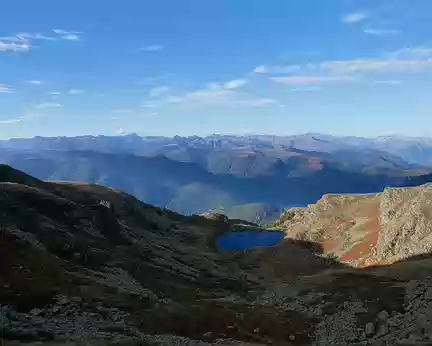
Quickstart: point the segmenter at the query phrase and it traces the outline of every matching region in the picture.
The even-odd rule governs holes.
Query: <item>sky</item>
[[[0,139],[38,136],[119,135],[130,133],[150,135],[267,134],[285,135],[308,132],[318,132],[339,135],[378,136],[395,134],[411,136],[432,136],[432,1],[426,0],[83,0],[66,2],[55,0],[7,0],[2,5],[2,19],[0,23]]]

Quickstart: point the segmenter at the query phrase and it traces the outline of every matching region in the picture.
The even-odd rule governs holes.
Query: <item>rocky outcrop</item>
[[[380,232],[377,244],[377,253],[383,260],[392,261],[432,252],[432,183],[418,187],[412,188],[387,189],[381,195],[381,199],[380,210],[381,208],[380,222],[382,226],[382,232]]]
[[[409,188],[388,188],[383,193],[363,195],[326,195],[318,202],[305,208],[292,209],[284,213],[274,226],[284,229],[289,238],[313,241],[321,245],[325,254],[335,256],[343,262],[356,267],[362,267],[375,264],[386,264],[417,255],[426,254],[432,252],[432,184]]]
[[[376,245],[381,228],[379,220],[380,214],[380,194],[369,194],[365,195],[326,195],[314,205],[310,205],[306,208],[297,208],[291,209],[284,213],[279,221],[272,226],[284,230],[288,238],[299,240],[308,241],[319,244],[322,248],[324,255],[333,257],[354,266],[364,266],[371,263],[371,258],[375,258]]]

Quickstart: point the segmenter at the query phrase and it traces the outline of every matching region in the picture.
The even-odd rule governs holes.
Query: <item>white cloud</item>
[[[0,120],[0,124],[7,125],[21,122],[22,121],[26,119],[23,117],[19,117],[21,118],[13,119]]]
[[[79,95],[84,93],[85,91],[81,89],[70,89],[68,92],[69,95]]]
[[[364,21],[368,18],[368,14],[364,12],[354,12],[352,13],[346,14],[342,19],[343,22],[349,24],[354,24],[359,23]]]
[[[190,92],[189,92],[183,95],[183,97],[179,97],[180,102],[193,100],[200,101],[211,102],[212,100],[219,99],[222,97],[226,97],[230,95],[231,93],[230,91],[226,90],[209,90],[203,89],[205,90],[201,90]]]
[[[277,104],[278,103],[277,101],[273,99],[263,98],[259,98],[257,99],[250,99],[240,100],[238,101],[239,105],[254,107],[263,107],[269,105]]]
[[[11,93],[14,91],[11,88],[5,85],[0,84],[0,93]]]
[[[427,67],[432,66],[432,60],[410,60],[388,59],[359,59],[357,60],[335,61],[324,62],[319,65],[319,69],[335,74],[347,74],[370,73],[406,72],[419,71]]]
[[[259,65],[261,66],[257,66],[253,71],[255,73],[268,73],[268,71],[267,66],[263,65]]]
[[[26,39],[17,35],[14,36],[0,37],[0,41],[8,42],[19,43],[26,43],[30,42]]]
[[[53,108],[57,108],[61,107],[61,104],[50,102],[45,102],[40,104],[35,107],[37,109],[44,109]]]
[[[189,92],[179,95],[171,95],[166,99],[166,103],[194,108],[204,106],[212,106],[233,108],[240,107],[262,107],[277,104],[277,101],[269,98],[252,98],[244,93],[236,91],[233,89],[212,89],[206,88],[206,89]]]
[[[42,34],[38,33],[19,33],[15,36],[23,40],[38,40],[53,41],[57,40],[57,38],[49,36],[46,36]]]
[[[73,41],[77,41],[80,40],[82,33],[83,32],[77,31],[72,31],[60,29],[54,29],[53,32],[58,35],[59,38],[65,40]]]
[[[23,53],[28,53],[31,49],[31,48],[30,44],[25,42],[21,43],[9,42],[1,41],[0,39],[0,52],[4,52]]]
[[[226,107],[261,107],[277,103],[275,100],[268,98],[257,98],[251,97],[246,93],[239,90],[248,83],[247,79],[238,78],[222,83],[208,83],[205,87],[201,89],[174,94],[169,87],[165,86],[156,87],[150,90],[149,95],[149,99],[144,101],[142,105],[143,108],[156,109],[166,106],[179,106],[193,108],[205,106]]]
[[[47,94],[54,96],[62,95],[61,94],[61,92],[56,92],[52,91],[54,92],[50,92]]]
[[[224,88],[229,89],[236,89],[240,88],[248,83],[246,79],[234,79],[236,80],[232,80],[224,84]]]
[[[39,33],[34,33],[22,32],[15,35],[11,36],[0,37],[0,52],[28,53],[33,48],[32,41],[56,41],[60,39],[69,40],[79,40],[81,33],[76,31],[67,31],[57,29],[53,32],[59,36],[49,36]]]
[[[165,86],[158,86],[160,87],[155,87],[150,90],[149,92],[149,96],[152,98],[159,98],[164,96],[168,94],[170,90],[169,87]]]
[[[80,40],[80,36],[79,36],[75,34],[67,34],[69,35],[64,35],[60,37],[65,40],[76,41]]]
[[[254,73],[265,74],[277,74],[292,73],[297,71],[300,70],[301,66],[297,65],[291,65],[281,66],[276,65],[274,66],[260,65],[253,70]]]
[[[389,36],[398,34],[401,31],[394,29],[378,29],[371,28],[363,30],[363,32],[369,35],[380,37]]]
[[[223,86],[217,83],[211,82],[213,83],[208,83],[206,87],[208,88],[206,89],[213,90],[219,90],[223,88]]]
[[[32,80],[27,82],[28,84],[37,85],[42,85],[43,83],[42,81],[38,80]]]
[[[300,75],[298,76],[288,76],[272,77],[271,80],[278,83],[288,85],[309,85],[326,83],[337,82],[341,82],[351,80],[353,79],[349,77],[342,77],[320,76]]]
[[[393,80],[395,74],[400,74],[424,72],[428,70],[432,71],[432,47],[421,46],[419,47],[405,48],[382,56],[377,58],[355,59],[326,61],[321,61],[299,65],[273,66],[267,66],[266,70],[269,73],[279,72],[283,70],[297,72],[282,76],[272,76],[271,79],[275,82],[288,85],[315,85],[327,83],[354,81],[370,75],[392,75],[390,79],[385,78],[381,80]]]
[[[164,49],[165,49],[165,47],[161,45],[148,45],[150,46],[146,46],[139,49],[142,51],[144,51],[151,52],[160,51]]]
[[[391,85],[398,85],[402,84],[401,81],[395,80],[378,80],[374,81],[374,84]]]

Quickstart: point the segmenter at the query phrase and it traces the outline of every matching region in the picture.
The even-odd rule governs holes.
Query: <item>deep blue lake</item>
[[[280,243],[284,236],[284,232],[270,232],[272,231],[252,232],[254,231],[249,232],[233,232],[228,234],[222,235],[217,237],[218,248],[223,251],[242,251],[259,247],[265,247],[272,246],[276,245]]]

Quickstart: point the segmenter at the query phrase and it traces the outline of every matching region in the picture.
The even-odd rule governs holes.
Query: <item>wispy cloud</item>
[[[375,77],[374,79],[383,81],[394,80],[394,75],[423,72],[428,70],[432,70],[432,48],[425,46],[406,48],[393,52],[389,53],[377,58],[339,60],[321,61],[297,65],[275,66],[267,66],[265,72],[271,76],[270,78],[275,82],[288,85],[315,85],[329,83],[356,81],[360,80],[364,77],[368,76],[391,75],[390,79],[383,79]],[[291,71],[286,75],[282,76],[278,75],[280,71]]]
[[[48,92],[49,95],[56,96],[61,95],[61,92],[51,91],[53,92]]]
[[[419,71],[432,66],[432,60],[429,59],[425,60],[411,60],[389,59],[360,59],[356,60],[334,61],[323,62],[317,66],[318,69],[335,74],[346,74],[373,73],[401,73]]]
[[[11,87],[1,84],[0,85],[0,93],[12,93],[13,91]]]
[[[85,91],[81,89],[69,89],[68,94],[71,95],[79,95],[85,93]]]
[[[149,46],[145,46],[139,49],[142,51],[153,52],[160,51],[164,49],[165,49],[165,47],[161,45],[147,45]]]
[[[296,65],[288,65],[284,66],[278,65],[271,66],[267,65],[261,65],[256,67],[253,71],[254,73],[263,74],[271,73],[272,74],[277,74],[292,73],[300,70],[302,66]]]
[[[277,101],[269,98],[252,97],[240,89],[247,84],[248,80],[244,78],[239,78],[230,80],[226,82],[218,83],[214,82],[206,84],[204,88],[196,90],[179,93],[173,93],[171,88],[164,86],[155,87],[149,91],[149,99],[144,101],[142,105],[143,108],[156,109],[166,106],[181,106],[189,108],[195,108],[205,106],[228,107],[262,107],[278,103]]]
[[[37,85],[42,85],[43,83],[42,81],[38,80],[31,80],[27,82],[28,84]]]
[[[273,105],[278,103],[276,100],[268,98],[259,98],[255,99],[251,98],[252,99],[247,99],[239,100],[237,101],[239,105],[247,106],[252,107],[262,107],[270,105]]]
[[[288,85],[310,85],[327,83],[342,82],[352,80],[352,77],[343,76],[339,77],[323,76],[316,76],[301,75],[297,76],[272,77],[271,80],[278,83]]]
[[[234,79],[236,80],[232,80],[224,84],[224,88],[229,89],[237,89],[242,87],[247,84],[247,80],[245,79]]]
[[[24,53],[28,53],[31,49],[31,45],[28,43],[24,41],[20,43],[3,41],[0,38],[0,52]]]
[[[10,36],[0,37],[0,41],[6,42],[21,43],[28,43],[28,40],[21,37],[17,35],[13,36]]]
[[[19,33],[15,36],[23,40],[39,40],[52,41],[56,41],[57,39],[56,37],[48,36],[44,35],[40,33]]]
[[[0,124],[6,125],[18,123],[26,119],[23,117],[19,117],[21,118],[12,119],[0,120]]]
[[[370,28],[368,29],[364,29],[363,32],[369,35],[375,36],[378,37],[383,37],[388,36],[395,35],[399,34],[400,31],[395,29],[382,29]]]
[[[52,41],[65,40],[76,41],[80,39],[81,32],[75,31],[69,31],[58,29],[53,30],[55,35],[45,35],[41,33],[37,33],[21,32],[11,36],[0,37],[0,52],[27,53],[31,51],[34,46],[34,41]]]
[[[69,35],[64,35],[60,37],[65,40],[76,41],[80,40],[80,36],[76,34],[67,34]]]
[[[193,108],[205,106],[213,106],[233,108],[240,107],[262,107],[270,105],[277,104],[277,101],[269,98],[258,98],[252,97],[245,93],[239,92],[233,89],[215,89],[208,88],[189,92],[179,95],[172,95],[165,100],[169,104],[180,105]]]
[[[365,12],[360,11],[358,12],[348,13],[342,17],[342,21],[347,24],[354,24],[359,23],[364,21],[368,18],[368,14]]]
[[[76,41],[80,40],[82,33],[83,32],[78,31],[74,31],[59,29],[54,29],[53,32],[58,35],[59,40],[60,39],[72,41]]]
[[[57,108],[61,107],[61,104],[52,102],[45,102],[40,104],[39,104],[34,108],[38,109],[42,109]]]
[[[374,81],[374,84],[389,85],[398,85],[402,84],[402,82],[398,80],[378,80]]]

